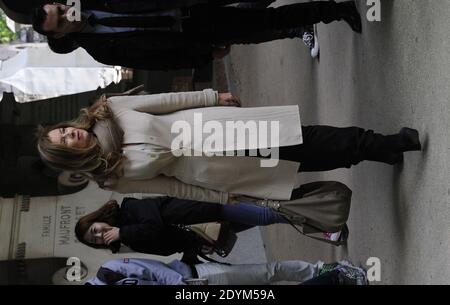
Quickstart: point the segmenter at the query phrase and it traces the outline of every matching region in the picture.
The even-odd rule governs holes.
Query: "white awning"
[[[121,78],[121,67],[106,66],[95,61],[87,52],[80,48],[69,54],[57,54],[52,52],[46,44],[41,44],[37,47],[27,48],[23,50],[15,56],[3,62],[0,72],[0,90],[8,92],[14,92],[18,102],[27,102],[40,99],[43,99],[95,90],[99,87],[103,88],[114,82],[120,82]]]

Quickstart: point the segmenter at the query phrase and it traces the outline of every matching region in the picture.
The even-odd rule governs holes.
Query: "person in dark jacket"
[[[87,10],[82,3],[81,21],[71,21],[70,7],[62,4],[48,4],[37,7],[33,17],[33,26],[36,31],[49,37],[49,44],[54,51],[68,52],[82,46],[98,62],[110,65],[118,65],[137,69],[158,70],[190,68],[197,68],[206,65],[214,58],[221,58],[229,53],[229,46],[233,44],[260,43],[274,39],[289,38],[291,29],[323,22],[327,23],[343,20],[349,24],[354,31],[361,32],[361,19],[354,2],[319,1],[293,4],[279,7],[262,9],[229,7],[222,4],[239,3],[243,0],[217,1],[194,0],[162,1],[145,1],[129,0],[120,2],[106,2],[106,8],[101,10]],[[278,30],[286,30],[286,37],[273,34]],[[267,37],[262,37],[261,32],[267,32]]]
[[[208,223],[222,221],[231,222],[235,231],[241,231],[255,226],[279,223],[287,223],[286,219],[269,208],[265,208],[248,204],[224,205],[212,203],[178,199],[169,197],[159,197],[139,200],[132,198],[125,198],[120,207],[114,199],[110,201],[97,210],[79,219],[75,228],[75,234],[79,241],[91,247],[98,248],[110,248],[115,254],[119,249],[122,243],[137,252],[166,256],[181,252],[191,252],[196,249],[200,250],[202,246],[198,239],[194,237],[194,233],[185,230],[178,225],[186,225]]]

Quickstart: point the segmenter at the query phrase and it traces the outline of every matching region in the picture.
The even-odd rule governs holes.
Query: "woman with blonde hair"
[[[201,201],[227,203],[231,194],[238,194],[256,198],[280,200],[289,200],[294,189],[298,172],[325,171],[341,168],[348,168],[365,160],[377,161],[392,165],[403,161],[403,152],[421,150],[418,131],[404,127],[398,134],[386,136],[356,127],[340,128],[325,126],[301,126],[299,109],[297,105],[289,106],[238,108],[231,106],[240,106],[240,100],[228,93],[221,93],[208,89],[202,91],[102,98],[89,109],[83,109],[76,120],[40,129],[38,137],[38,150],[43,160],[51,167],[63,170],[79,172],[98,182],[101,187],[123,193],[150,193],[163,194],[174,197]],[[213,142],[209,136],[204,142],[196,140],[197,132],[212,134],[217,131]],[[234,136],[236,126],[244,132],[249,131],[250,141]],[[266,167],[261,166],[263,160],[269,161],[268,156],[276,163]],[[262,139],[265,131],[271,135]],[[248,127],[256,126],[256,131]]]

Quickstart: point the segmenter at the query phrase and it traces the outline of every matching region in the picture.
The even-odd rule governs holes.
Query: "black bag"
[[[214,253],[222,257],[227,257],[233,248],[237,240],[237,236],[231,226],[228,222],[216,222],[212,223],[207,223],[191,225],[178,226],[185,230],[194,233],[197,240],[201,246],[204,245],[212,247]],[[202,254],[200,249],[199,254],[202,258],[206,258]]]

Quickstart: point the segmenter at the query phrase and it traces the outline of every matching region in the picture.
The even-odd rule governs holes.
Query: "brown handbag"
[[[348,187],[341,183],[337,182],[316,182],[303,185],[300,188],[293,191],[293,195],[291,200],[284,201],[270,200],[264,200],[241,196],[236,198],[237,200],[254,204],[272,209],[281,215],[300,233],[308,237],[338,246],[345,244],[348,238],[349,230],[346,223],[348,219],[350,210],[352,192]],[[331,233],[338,233],[332,236],[339,237],[335,239],[330,239]]]

